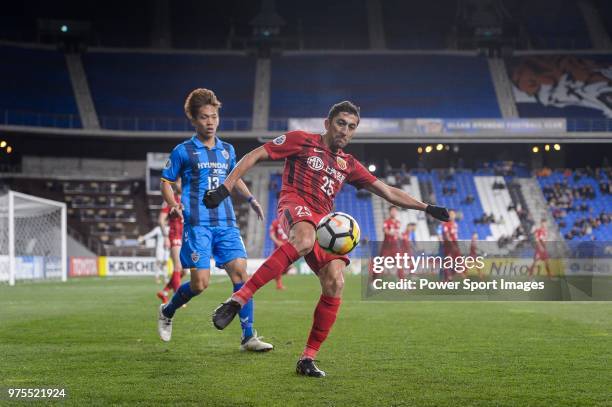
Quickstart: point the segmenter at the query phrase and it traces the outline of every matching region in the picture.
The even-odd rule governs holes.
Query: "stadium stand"
[[[0,65],[0,121],[5,124],[54,127],[81,127],[77,106],[74,97],[64,55],[60,52],[55,50],[6,46],[0,46],[0,53],[2,61]]]
[[[552,214],[555,219],[564,238],[568,240],[585,241],[591,240],[606,241],[612,241],[612,214],[610,210],[612,203],[611,185],[612,173],[609,169],[603,169],[569,170],[541,171],[538,179],[548,203]]]
[[[168,54],[146,53],[117,53],[91,52],[83,55],[83,60],[92,93],[93,100],[100,119],[101,126],[109,129],[179,131],[191,130],[191,126],[184,117],[183,106],[186,95],[194,88],[203,87],[214,89],[223,103],[220,130],[249,130],[252,112],[254,81],[254,58],[237,55]]]
[[[574,126],[573,130],[589,130],[586,120],[581,123],[580,119],[595,119],[612,118],[612,57],[608,55],[586,55],[533,55],[516,57],[506,60],[509,75],[512,81],[514,95],[520,117],[564,117],[572,120],[568,121],[568,127]],[[594,127],[591,120],[591,130],[609,131],[609,120],[599,120],[600,128]]]
[[[419,171],[416,175],[420,182],[432,184],[436,204],[448,207],[456,210],[458,214],[459,236],[459,240],[470,240],[473,233],[478,233],[479,240],[488,240],[492,235],[491,228],[488,223],[478,222],[475,221],[482,219],[485,214],[476,185],[474,176],[472,172],[468,170],[459,170],[450,172],[445,170],[434,170],[430,172]]]
[[[328,55],[317,55],[299,56],[273,57],[272,65],[270,118],[307,117],[322,117],[321,106],[329,106],[340,100],[350,99],[360,106],[364,117],[390,118],[440,117],[451,118],[500,118],[500,113],[486,59],[470,56],[394,55],[358,55],[350,56]]]

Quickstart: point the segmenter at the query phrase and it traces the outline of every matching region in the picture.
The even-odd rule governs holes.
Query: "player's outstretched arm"
[[[260,146],[247,154],[242,158],[228,176],[222,185],[217,188],[207,191],[203,201],[207,208],[216,208],[224,199],[228,197],[230,193],[233,189],[237,181],[243,176],[258,162],[268,159],[269,155],[263,146]]]
[[[427,204],[417,200],[402,190],[391,186],[378,179],[364,188],[395,205],[404,208],[424,211],[433,217],[441,221],[448,221],[449,217],[447,209],[445,208]]]

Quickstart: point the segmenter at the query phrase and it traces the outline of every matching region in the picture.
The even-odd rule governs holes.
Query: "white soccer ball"
[[[360,231],[359,226],[355,219],[346,213],[338,212],[333,212],[322,218],[318,224],[316,230],[317,240],[321,248],[331,253],[338,255],[344,255],[349,253],[358,245],[360,238]]]

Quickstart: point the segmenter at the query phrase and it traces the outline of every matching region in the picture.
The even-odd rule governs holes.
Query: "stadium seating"
[[[556,184],[564,185],[571,190],[585,186],[591,186],[594,192],[594,199],[589,199],[574,196],[570,205],[573,209],[567,209],[559,202],[551,202],[549,195],[548,198],[550,203],[550,207],[554,218],[557,211],[562,211],[565,216],[556,216],[560,231],[563,236],[568,239],[568,233],[573,229],[576,222],[588,218],[598,218],[602,213],[610,215],[610,208],[612,208],[612,194],[603,194],[600,189],[599,182],[611,181],[604,171],[600,172],[600,180],[596,179],[593,175],[581,174],[578,177],[576,171],[564,173],[561,169],[552,172],[549,176],[539,176],[538,180],[547,197],[546,188],[552,187]],[[599,241],[612,241],[612,223],[603,223],[598,227],[590,227],[592,233],[588,233],[582,236],[578,235],[573,236],[568,240],[582,241],[587,241],[593,239]],[[585,205],[586,210],[580,210],[581,205]]]
[[[0,53],[2,61],[0,65],[0,123],[19,125],[58,127],[81,127],[80,120],[64,55],[56,50],[0,46]]]
[[[190,91],[199,87],[214,89],[223,103],[220,130],[249,130],[252,111],[254,80],[254,59],[246,56],[232,55],[107,53],[98,52],[83,54],[83,61],[89,82],[94,102],[102,127],[112,129],[139,130],[191,130],[191,126],[184,117],[183,107],[185,98]]]
[[[341,56],[337,55],[310,55],[306,56],[287,56],[272,58],[270,118],[309,117],[325,117],[327,107],[341,100],[351,100],[361,107],[363,117],[392,118],[439,117],[452,118],[501,118],[486,59],[466,56],[364,55]]]
[[[508,73],[513,83],[513,90],[519,115],[526,118],[555,117],[564,117],[568,119],[568,129],[572,131],[610,131],[612,124],[610,120],[602,120],[612,118],[612,103],[607,95],[611,92],[609,72],[612,68],[612,59],[610,55],[583,54],[579,55],[535,55],[514,57],[506,60]]]
[[[480,200],[481,198],[477,189],[474,176],[472,172],[467,170],[458,170],[447,180],[448,173],[440,170],[435,170],[430,173],[426,172],[417,172],[418,181],[431,182],[435,196],[436,204],[455,209],[458,213],[458,224],[459,240],[470,240],[473,233],[477,233],[480,240],[487,240],[487,238],[492,237],[491,226],[484,224],[475,224],[474,220],[481,218],[485,212]],[[456,187],[456,192],[451,194],[444,194],[444,187]],[[467,203],[468,195],[474,198],[473,203]]]

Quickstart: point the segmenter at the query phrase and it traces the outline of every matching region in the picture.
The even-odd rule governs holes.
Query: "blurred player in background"
[[[474,232],[471,239],[469,256],[475,259],[478,255],[478,233]],[[478,268],[479,277],[480,281],[484,279],[484,268]]]
[[[401,233],[400,240],[400,252],[402,256],[405,254],[409,257],[413,256],[414,251],[413,250],[415,244],[416,236],[415,237],[416,223],[407,223],[405,230]],[[405,272],[407,271],[410,273],[416,273],[416,269],[415,271],[412,266],[408,270],[398,269],[398,275],[400,279],[405,278]]]
[[[389,206],[389,217],[383,221],[383,229],[384,237],[379,255],[383,257],[394,257],[400,252],[401,224],[398,218],[399,214],[398,206]],[[403,278],[404,272],[402,268],[398,268],[397,271],[398,278]]]
[[[425,211],[437,219],[448,220],[447,209],[419,202],[398,188],[392,187],[377,179],[353,156],[342,151],[352,139],[359,123],[359,110],[353,103],[345,101],[332,106],[324,123],[326,131],[323,135],[295,130],[282,135],[245,155],[222,185],[207,192],[204,201],[207,208],[215,208],[225,202],[231,191],[237,186],[236,182],[258,162],[269,159],[276,160],[285,159],[282,188],[278,205],[278,214],[284,230],[289,235],[289,241],[272,253],[241,289],[217,308],[213,314],[213,324],[219,329],[224,329],[251,299],[255,292],[284,271],[299,258],[303,256],[320,281],[322,294],[315,309],[313,324],[304,350],[297,363],[296,372],[301,375],[323,378],[326,374],[315,365],[314,359],[334,324],[340,304],[344,284],[343,271],[350,261],[347,256],[331,254],[322,250],[316,241],[315,228],[319,221],[333,209],[335,197],[345,181],[358,188],[364,188],[384,198],[392,204],[405,208]]]
[[[456,220],[456,213],[452,208],[449,212],[449,220],[442,225],[442,230],[444,254],[445,257],[450,257],[454,258],[462,256],[458,243],[458,226]],[[455,269],[444,268],[444,276],[446,281],[450,281],[455,273]]]
[[[165,235],[161,226],[161,213],[158,219],[160,223],[147,233],[138,237],[138,241],[142,243],[150,239],[155,239],[156,274],[155,277],[157,285],[158,284],[167,282],[167,263],[170,252],[170,244]]]
[[[158,332],[162,341],[170,341],[172,331],[172,318],[178,309],[207,288],[210,276],[210,258],[214,257],[217,267],[225,269],[233,284],[234,292],[242,287],[248,276],[246,271],[247,255],[237,224],[231,200],[226,200],[221,208],[207,209],[202,203],[205,191],[220,186],[237,162],[233,145],[222,141],[216,135],[219,119],[220,102],[212,91],[207,89],[196,89],[189,94],[184,107],[185,113],[196,130],[196,134],[174,148],[162,173],[162,195],[168,205],[170,216],[177,215],[184,220],[184,237],[180,255],[180,263],[191,270],[190,281],[182,284],[169,302],[160,306],[158,317]],[[254,306],[251,300],[246,302],[240,312],[242,335],[240,349],[250,351],[268,351],[274,348],[271,344],[262,341],[253,328]],[[235,180],[237,197],[247,200],[260,219],[263,219],[263,210],[242,180]],[[183,190],[181,201],[177,202],[171,185],[181,178]]]
[[[547,222],[546,218],[542,218],[541,221],[540,226],[534,230],[535,252],[533,262],[529,270],[529,277],[533,277],[536,264],[539,260],[543,261],[545,266],[546,271],[548,278],[552,277],[552,274],[549,263],[549,256],[546,245],[546,240],[548,236],[547,226]],[[538,272],[539,275],[539,269]]]
[[[170,246],[170,258],[172,259],[173,267],[171,278],[162,290],[157,293],[157,297],[161,300],[163,304],[167,304],[170,288],[176,293],[180,287],[181,279],[185,273],[180,261],[180,251],[182,243],[183,225],[183,221],[176,212],[170,213],[170,208],[164,199],[160,213],[159,224],[164,233],[166,246]],[[174,192],[174,198],[176,202],[181,202],[181,182],[179,177],[176,183],[172,185]]]

